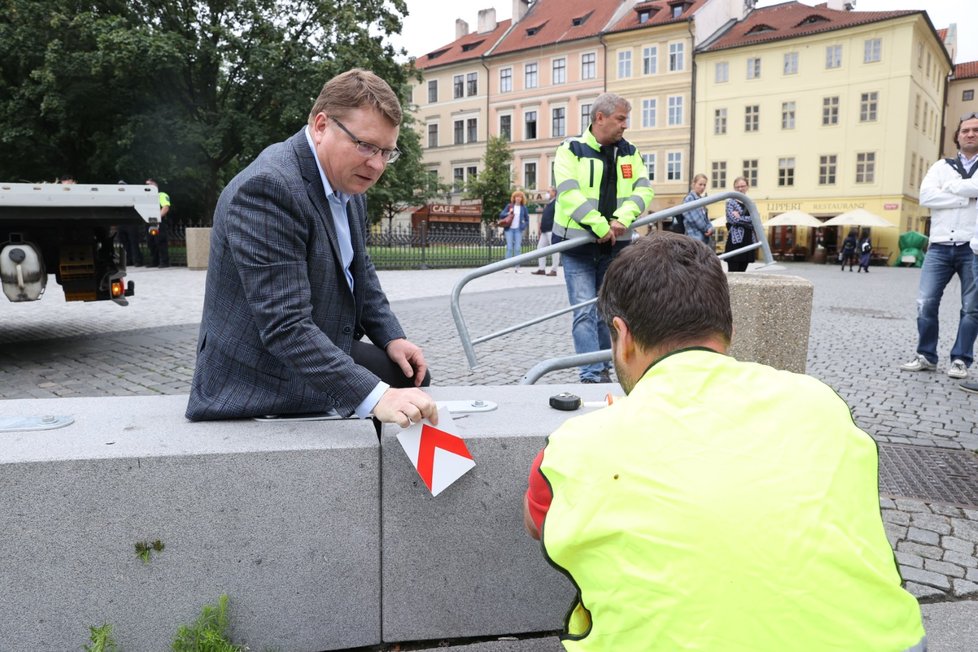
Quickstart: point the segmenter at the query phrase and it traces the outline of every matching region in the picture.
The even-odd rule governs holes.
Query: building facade
[[[942,152],[944,157],[952,157],[956,155],[958,150],[954,142],[955,133],[961,117],[978,111],[978,102],[975,97],[978,92],[978,60],[955,65],[953,72],[948,84],[948,91],[947,108],[944,129],[944,136]]]

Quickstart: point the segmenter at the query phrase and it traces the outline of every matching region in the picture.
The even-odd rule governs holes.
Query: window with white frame
[[[654,182],[656,179],[656,153],[642,154],[649,180]]]
[[[967,89],[962,91],[962,101],[973,101],[975,96],[974,89]]]
[[[557,107],[552,109],[552,118],[551,137],[556,138],[562,138],[566,136],[566,107]]]
[[[466,141],[470,143],[478,142],[478,123],[477,118],[468,118],[466,122]]]
[[[726,83],[729,79],[729,62],[717,62],[715,65],[715,83]]]
[[[723,135],[727,133],[727,108],[720,108],[714,110],[714,135]]]
[[[471,183],[477,180],[478,173],[478,169],[476,165],[466,166],[466,182]]]
[[[458,145],[464,143],[465,128],[464,120],[454,120],[454,144]]]
[[[673,43],[669,45],[669,71],[671,72],[684,71],[684,43]]]
[[[669,152],[667,155],[667,169],[666,178],[670,181],[678,181],[682,179],[682,152]]]
[[[842,63],[842,45],[832,45],[826,47],[826,69],[833,69],[840,68]]]
[[[837,125],[839,122],[839,96],[823,97],[822,125],[825,126]]]
[[[538,63],[528,63],[524,65],[524,88],[529,89],[538,87]]]
[[[430,148],[438,147],[438,123],[429,123],[427,126],[427,134],[428,138],[427,140],[428,144],[426,145]]]
[[[512,115],[508,114],[503,114],[499,116],[499,136],[508,142],[512,142]]]
[[[671,126],[683,125],[683,108],[684,100],[683,96],[670,96],[668,99],[668,124]]]
[[[592,105],[593,104],[589,103],[585,104],[580,104],[580,128],[579,133],[583,133],[590,123],[590,117]]]
[[[837,155],[821,155],[819,158],[819,176],[818,181],[819,185],[833,185],[836,183],[837,165]]]
[[[784,54],[783,67],[783,74],[787,75],[796,74],[798,73],[798,52],[789,52]]]
[[[622,50],[617,53],[617,63],[618,61],[617,74],[618,78],[622,79],[631,77],[632,71],[632,50]]]
[[[746,62],[746,76],[748,80],[761,78],[761,59],[758,57],[749,57]]]
[[[464,95],[464,75],[454,75],[453,78],[453,98],[456,99],[462,98]]]
[[[513,88],[512,67],[507,67],[500,70],[500,92],[502,93],[511,92]]]
[[[725,188],[727,183],[727,161],[713,161],[711,164],[711,187],[715,189]]]
[[[464,167],[455,167],[453,170],[453,177],[452,192],[458,193],[463,191],[465,186],[465,176],[464,178],[465,171]]]
[[[647,46],[643,48],[643,75],[652,75],[657,73],[657,46]]]
[[[641,107],[641,124],[642,128],[652,128],[656,127],[656,122],[657,100],[653,98],[651,99],[643,99]]]
[[[478,94],[478,75],[477,71],[472,73],[468,73],[466,78],[467,86],[467,96],[474,96]]]
[[[585,53],[581,55],[581,79],[584,80],[596,79],[596,54],[592,52],[593,53]]]
[[[743,160],[742,175],[746,180],[750,188],[756,188],[758,184],[758,159],[752,159],[750,160]]]
[[[755,132],[759,131],[759,105],[750,105],[745,107],[745,132]]]
[[[792,101],[782,103],[782,129],[795,129],[795,119],[796,103]]]
[[[784,158],[779,158],[778,167],[778,186],[783,187],[794,186],[795,164],[795,157],[786,157]]]
[[[438,80],[429,80],[427,85],[428,93],[428,103],[436,103],[438,100]]]
[[[537,138],[537,111],[533,110],[524,112],[524,140],[532,140]]]
[[[856,172],[855,183],[873,183],[875,178],[875,164],[876,158],[874,152],[861,152],[856,154]]]
[[[566,58],[561,57],[553,60],[552,63],[552,84],[562,84],[566,83]]]
[[[867,39],[864,43],[864,63],[880,62],[881,58],[881,38],[874,38],[872,39]]]
[[[877,120],[878,104],[878,92],[869,92],[865,93],[861,93],[860,100],[860,122],[873,122]]]
[[[523,169],[523,184],[526,189],[535,189],[537,186],[537,162],[524,162]]]

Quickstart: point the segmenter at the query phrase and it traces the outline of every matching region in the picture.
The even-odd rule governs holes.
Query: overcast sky
[[[455,19],[460,18],[468,22],[470,31],[477,29],[479,9],[495,7],[497,20],[501,21],[512,17],[512,0],[452,0],[445,2],[434,0],[407,0],[409,14],[404,21],[403,34],[392,39],[396,46],[404,47],[410,56],[421,56],[455,40]],[[978,60],[978,8],[973,4],[974,0],[929,0],[925,2],[918,0],[856,0],[856,11],[881,11],[903,9],[926,9],[936,29],[947,27],[952,21],[957,24],[959,50],[956,63]],[[768,6],[780,3],[775,0],[761,0],[757,6]],[[816,0],[806,0],[806,4],[817,4]]]

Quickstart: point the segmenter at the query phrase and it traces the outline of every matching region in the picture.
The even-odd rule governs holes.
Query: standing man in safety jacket
[[[654,195],[644,162],[636,147],[623,138],[631,108],[629,102],[614,93],[604,93],[592,103],[591,123],[581,136],[565,140],[558,148],[555,156],[554,173],[558,196],[555,208],[553,242],[577,238],[590,241],[564,253],[564,273],[570,304],[575,305],[595,298],[609,264],[616,254],[632,241],[631,225],[648,207]],[[572,331],[576,354],[590,353],[611,348],[608,328],[598,317],[595,305],[574,309]],[[581,366],[579,375],[582,383],[611,383],[608,363],[600,362]]]
[[[599,295],[599,311],[611,330],[615,369],[627,396],[602,409],[569,420],[553,434],[532,467],[525,504],[525,523],[551,563],[571,578],[579,593],[562,640],[567,651],[622,651],[721,650],[725,652],[807,652],[813,650],[895,652],[927,649],[918,601],[904,589],[882,522],[877,481],[878,453],[874,440],[854,424],[848,406],[830,387],[815,379],[726,356],[732,332],[732,314],[726,277],[714,252],[701,241],[668,232],[641,238],[611,263]]]

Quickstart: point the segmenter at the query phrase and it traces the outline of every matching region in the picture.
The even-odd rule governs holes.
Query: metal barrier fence
[[[460,294],[465,285],[475,279],[548,255],[565,251],[592,242],[596,239],[592,237],[568,240],[505,260],[491,263],[467,273],[458,281],[453,289],[451,300],[451,310],[470,368],[475,368],[477,364],[474,345],[478,344],[545,321],[566,313],[596,303],[596,298],[526,321],[474,339],[470,335],[460,308]],[[757,208],[749,197],[741,193],[730,191],[679,205],[641,217],[632,224],[632,229],[662,221],[696,208],[729,199],[737,199],[747,205],[751,216],[753,229],[758,240],[754,243],[730,253],[721,254],[718,258],[723,259],[749,251],[761,250],[765,265],[772,265],[774,261]],[[545,360],[534,367],[525,375],[520,384],[532,384],[543,375],[549,371],[611,360],[611,350],[595,352]]]

